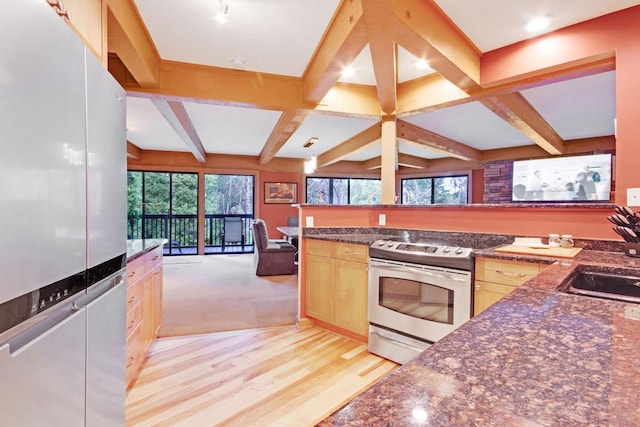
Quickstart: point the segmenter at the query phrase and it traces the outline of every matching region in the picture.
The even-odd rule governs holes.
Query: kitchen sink
[[[602,298],[618,300],[627,302],[640,303],[640,271],[626,272],[622,273],[609,271],[581,266],[568,277],[563,283],[562,288],[565,292]]]

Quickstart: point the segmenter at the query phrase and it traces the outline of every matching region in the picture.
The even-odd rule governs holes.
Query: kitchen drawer
[[[311,239],[307,239],[305,248],[307,254],[320,256],[327,257],[334,257],[335,249],[335,242],[317,240]]]
[[[160,245],[152,250],[145,254],[146,260],[146,267],[147,271],[152,271],[158,264],[162,263],[163,251],[163,245]]]
[[[482,281],[513,286],[518,286],[534,277],[541,271],[542,265],[535,263],[497,259],[485,258],[476,258],[476,279]]]
[[[127,285],[130,286],[134,284],[139,279],[144,276],[147,270],[146,265],[146,256],[142,255],[128,262],[126,267],[127,277]]]
[[[127,288],[127,305],[126,309],[128,313],[135,305],[142,301],[143,297],[143,282],[137,281],[132,285]]]
[[[140,367],[144,358],[144,345],[142,337],[142,328],[140,324],[127,338],[126,349],[126,384],[128,389],[136,377]]]
[[[128,338],[134,330],[142,323],[143,315],[143,302],[141,301],[132,308],[132,309],[127,312],[126,321],[126,334]]]
[[[336,258],[344,260],[364,263],[368,263],[368,247],[365,245],[354,244],[344,243],[336,243],[335,248],[336,255],[335,256]]]

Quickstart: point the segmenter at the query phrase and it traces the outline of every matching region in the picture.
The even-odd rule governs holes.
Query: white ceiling
[[[222,25],[214,19],[220,0],[134,0],[162,59],[301,77],[338,5],[340,0],[229,0],[228,22]],[[541,14],[551,17],[552,24],[549,31],[639,4],[640,0],[585,1],[581,0],[487,0],[479,1],[457,0],[434,0],[438,5],[483,53],[530,37],[522,27],[530,17]],[[565,140],[614,134],[615,109],[615,71],[522,91],[526,98]],[[280,117],[280,112],[185,102],[185,107],[207,153],[258,155]],[[404,118],[408,122],[481,150],[533,144],[479,103],[470,103]],[[277,157],[304,158],[322,153],[374,124],[372,120],[316,114],[308,117],[278,153]],[[150,100],[127,96],[127,124],[129,141],[143,149],[190,151]],[[368,45],[351,65],[357,73],[352,77],[341,77],[341,82],[376,85]],[[431,70],[417,70],[414,58],[399,46],[398,53],[398,81],[403,82],[428,74]],[[440,158],[442,154],[401,143],[398,151],[426,158]],[[348,160],[365,160],[379,155],[380,149],[375,147],[350,156]],[[310,150],[301,146],[313,135],[320,139]],[[232,60],[242,61],[244,65],[233,65]]]

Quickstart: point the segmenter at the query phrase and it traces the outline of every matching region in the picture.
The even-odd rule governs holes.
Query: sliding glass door
[[[165,255],[184,255],[197,253],[198,239],[197,233],[198,229],[198,175],[193,173],[146,172],[136,171],[128,171],[128,238],[135,239],[163,238],[168,240],[165,249]]]
[[[251,222],[254,216],[254,206],[255,176],[249,175],[205,174],[205,253],[240,253],[253,252],[253,238]]]

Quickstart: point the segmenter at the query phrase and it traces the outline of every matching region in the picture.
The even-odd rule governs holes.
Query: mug
[[[572,235],[567,235],[562,235],[561,238],[560,242],[560,246],[564,248],[569,248],[574,247],[574,242],[572,238]]]

